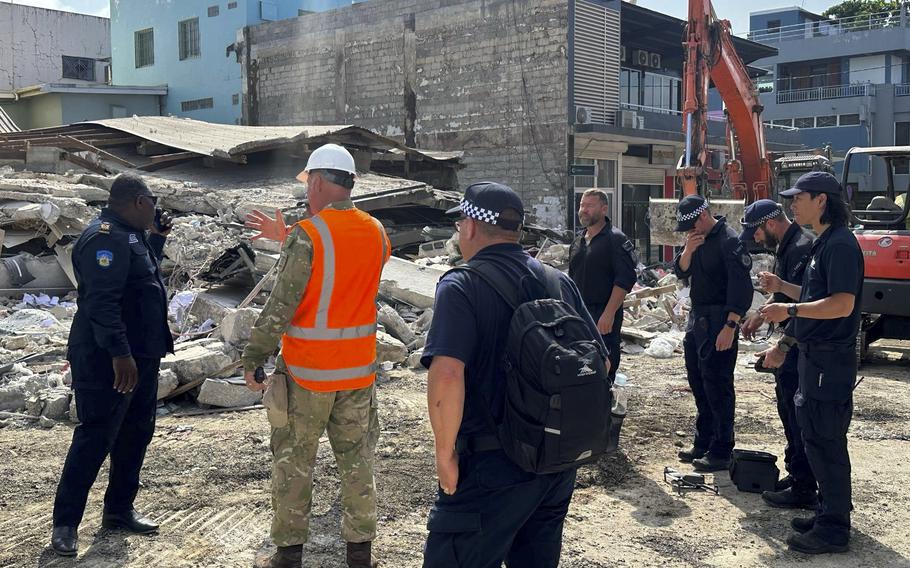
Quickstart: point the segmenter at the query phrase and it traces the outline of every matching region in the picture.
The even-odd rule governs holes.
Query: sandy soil
[[[565,530],[562,566],[577,568],[617,566],[840,566],[863,567],[910,566],[909,512],[910,500],[910,342],[872,347],[871,361],[860,373],[867,378],[856,391],[854,420],[850,432],[856,510],[851,553],[815,559],[787,551],[784,542],[793,512],[767,508],[756,494],[738,492],[725,473],[717,475],[720,496],[701,492],[676,495],[663,480],[663,466],[681,467],[674,454],[686,443],[695,412],[680,356],[661,361],[642,356],[626,356],[622,369],[632,380],[630,411],[624,425],[621,451],[579,471],[577,487]],[[67,423],[46,431],[30,424],[14,423],[0,430],[0,566],[185,567],[247,567],[266,541],[270,521],[268,427],[263,411],[208,416],[161,418],[148,457],[137,507],[163,524],[160,536],[128,536],[99,529],[103,482],[93,491],[81,530],[80,555],[75,559],[60,559],[46,548],[50,533],[52,499],[72,429]],[[388,567],[420,567],[426,515],[435,491],[431,435],[425,409],[425,374],[401,370],[379,386],[383,430],[377,453],[381,532],[374,549]],[[737,446],[782,454],[783,436],[774,405],[773,378],[747,369],[745,356],[737,371]],[[304,567],[343,567],[344,550],[339,533],[338,486],[333,458],[326,442],[319,453],[311,542],[305,547]]]

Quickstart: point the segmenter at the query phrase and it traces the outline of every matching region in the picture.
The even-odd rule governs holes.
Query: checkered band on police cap
[[[776,208],[762,217],[756,220],[752,221],[746,221],[745,217],[741,220],[741,224],[745,227],[750,228],[760,227],[763,223],[776,217],[781,213],[782,207],[778,204]]]
[[[696,218],[703,212],[708,209],[708,203],[709,202],[705,201],[694,210],[688,213],[683,214],[682,212],[677,212],[677,220],[680,222],[689,221]]]
[[[496,226],[500,213],[487,209],[478,206],[466,198],[463,198],[460,205],[462,211],[464,215],[479,221],[485,222]]]

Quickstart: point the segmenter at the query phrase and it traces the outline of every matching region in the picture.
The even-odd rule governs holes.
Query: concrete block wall
[[[552,226],[564,225],[566,200],[567,74],[567,3],[562,0],[373,0],[347,8],[248,28],[243,33],[246,46],[243,66],[245,75],[244,118],[251,124],[357,124],[424,149],[465,150],[465,168],[459,172],[460,185],[487,179],[505,182],[521,193],[537,221]]]

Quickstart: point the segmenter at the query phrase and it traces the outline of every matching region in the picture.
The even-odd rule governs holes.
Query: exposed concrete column
[[[346,31],[343,27],[335,30],[334,39],[335,69],[335,80],[334,91],[336,122],[338,124],[343,124],[347,123],[346,114],[346,59],[345,55]]]
[[[405,144],[411,147],[416,147],[416,135],[417,105],[415,89],[417,83],[416,58],[416,23],[414,14],[407,14],[404,19],[403,54],[403,77],[404,81],[403,90],[405,115],[404,128]]]

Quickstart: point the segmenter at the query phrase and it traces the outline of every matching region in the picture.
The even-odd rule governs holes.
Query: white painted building
[[[8,3],[0,1],[0,93],[45,83],[105,83],[105,68],[109,65],[111,52],[110,41],[110,20],[106,18]]]

